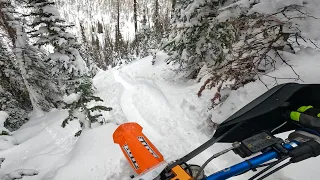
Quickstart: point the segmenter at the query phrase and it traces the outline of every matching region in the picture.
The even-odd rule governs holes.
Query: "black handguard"
[[[296,141],[300,143],[300,145],[288,153],[291,158],[290,160],[292,163],[296,163],[307,159],[312,157],[316,157],[320,155],[320,137],[316,135],[303,131],[296,131],[292,133],[291,133],[288,138],[291,141]]]
[[[296,163],[307,159],[312,157],[316,157],[320,155],[320,146],[319,142],[318,142],[314,140],[309,140],[298,147],[289,152],[290,157],[291,157],[290,161],[293,163]]]

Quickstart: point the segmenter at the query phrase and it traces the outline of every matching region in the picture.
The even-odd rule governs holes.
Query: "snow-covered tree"
[[[114,53],[113,48],[114,50],[114,45],[111,37],[110,30],[108,29],[106,29],[105,33],[104,37],[105,35],[104,46],[103,51],[105,64],[108,66],[112,65],[112,64],[114,57]]]
[[[102,116],[101,111],[111,111],[112,109],[113,108],[102,106],[97,105],[95,106],[90,106],[90,102],[96,102],[103,101],[101,98],[94,96],[94,94],[91,88],[92,88],[92,82],[90,78],[85,78],[76,88],[74,94],[72,94],[65,98],[66,108],[70,109],[69,111],[69,115],[67,119],[63,121],[62,127],[64,127],[71,121],[75,119],[79,120],[81,125],[82,129],[89,129],[91,128],[91,124],[96,122],[101,121]],[[81,134],[82,130],[75,134],[78,136]]]
[[[84,23],[80,23],[81,37],[82,41],[80,51],[79,51],[81,56],[84,60],[88,67],[88,71],[91,77],[95,76],[97,73],[99,68],[100,67],[95,63],[99,61],[95,59],[95,52],[92,45],[88,42],[88,38],[86,36],[85,32],[85,28],[83,24]]]
[[[170,56],[167,60],[167,63],[176,64],[180,65],[178,71],[185,72],[188,78],[196,78],[200,69],[205,65],[210,66],[216,66],[224,60],[224,49],[227,49],[231,45],[235,35],[231,25],[227,23],[219,23],[215,18],[218,14],[218,9],[220,6],[221,1],[210,1],[197,0],[193,1],[177,1],[176,6],[171,23],[170,32],[167,39],[164,43],[163,48],[167,51]]]
[[[0,111],[6,111],[9,115],[5,123],[5,127],[6,127],[10,130],[14,130],[18,128],[22,124],[26,122],[27,118],[27,109],[28,111],[32,110],[28,92],[23,82],[21,74],[15,60],[15,56],[12,50],[13,46],[12,41],[15,36],[15,32],[9,23],[7,8],[11,6],[10,2],[1,1],[0,5],[2,8],[0,11],[0,21],[2,22],[0,28],[2,32],[2,39],[0,39]]]
[[[22,125],[28,121],[27,113],[33,109],[29,108],[31,109],[26,109],[23,104],[19,104],[21,103],[17,100],[21,100],[20,99],[16,100],[16,96],[13,96],[13,94],[7,91],[8,92],[1,92],[0,90],[0,110],[2,111],[6,111],[9,115],[4,124],[4,125],[9,131],[13,131],[17,129],[22,126]]]
[[[49,54],[47,59],[45,61],[50,63],[53,77],[59,81],[59,90],[63,92],[67,97],[77,94],[79,101],[70,105],[64,106],[64,108],[69,109],[70,115],[62,124],[63,128],[67,123],[67,122],[74,119],[78,119],[83,128],[90,128],[90,126],[85,125],[85,119],[89,119],[89,123],[96,120],[102,115],[100,114],[92,116],[90,112],[97,110],[95,109],[103,110],[110,110],[106,108],[104,109],[103,106],[94,106],[89,109],[87,106],[89,102],[100,100],[100,98],[94,96],[94,88],[91,82],[89,70],[85,62],[79,53],[80,45],[73,34],[67,32],[67,28],[72,26],[65,23],[65,22],[61,17],[53,2],[46,0],[29,0],[29,6],[33,8],[32,14],[34,17],[33,27],[37,30],[32,31],[32,36],[37,39],[35,45],[39,46],[50,45],[53,47],[53,52]],[[73,115],[77,111],[78,117]]]
[[[277,68],[279,62],[289,66],[296,75],[296,81],[301,77],[296,73],[294,69],[282,55],[282,51],[286,51],[290,53],[294,53],[293,43],[298,43],[299,39],[306,40],[302,36],[298,24],[301,23],[301,19],[315,18],[308,14],[304,6],[308,4],[301,1],[272,1],[239,1],[220,9],[219,15],[216,19],[221,23],[227,24],[235,33],[235,37],[231,42],[231,46],[228,46],[223,52],[223,62],[219,66],[213,67],[208,66],[206,79],[198,94],[200,96],[202,91],[207,88],[217,87],[217,92],[214,96],[214,100],[219,98],[221,88],[228,86],[232,89],[236,89],[247,83],[257,80],[261,80],[261,76],[263,76]],[[277,77],[273,77],[277,83]],[[289,39],[295,39],[294,41]]]
[[[46,60],[51,66],[51,70],[53,77],[59,81],[59,87],[61,91],[68,93],[73,91],[78,80],[84,75],[88,75],[88,69],[78,50],[80,46],[75,37],[71,33],[67,32],[67,28],[72,26],[65,23],[65,22],[61,17],[58,11],[54,6],[54,3],[47,0],[30,0],[29,5],[34,8],[31,14],[35,17],[32,25],[36,30],[32,32],[32,37],[37,38],[37,42],[33,44],[40,47],[46,45],[52,45],[54,48],[53,53],[50,53],[48,58]]]
[[[48,66],[43,62],[44,52],[39,50],[37,50],[30,45],[29,40],[25,31],[26,27],[24,23],[24,18],[17,16],[16,8],[8,1],[1,1],[2,8],[0,13],[2,22],[2,29],[6,35],[1,43],[1,47],[5,53],[5,49],[11,49],[9,54],[4,54],[2,58],[4,62],[2,67],[5,68],[2,77],[6,80],[8,84],[3,85],[5,95],[7,95],[7,99],[13,96],[12,102],[16,102],[17,111],[22,111],[20,112],[14,112],[12,104],[10,107],[10,116],[7,123],[13,131],[18,128],[25,122],[25,117],[21,116],[19,121],[17,114],[22,116],[21,112],[33,110],[34,115],[41,116],[43,110],[47,111],[55,106],[55,100],[59,97],[59,93],[55,90],[55,82],[50,75],[48,71]],[[32,109],[30,107],[29,101],[32,105]],[[4,44],[8,44],[5,47]],[[24,110],[18,108],[23,108]]]
[[[147,18],[146,10],[142,12],[144,13],[143,14],[141,22],[141,27],[137,33],[133,42],[133,43],[138,50],[138,57],[143,58],[150,55],[154,55],[154,53],[160,48],[162,36],[163,38],[165,27],[164,29],[163,23],[164,19],[163,18],[159,16],[159,4],[158,0],[156,0],[155,3],[155,13],[154,11],[153,18],[154,24],[152,27],[151,25]]]

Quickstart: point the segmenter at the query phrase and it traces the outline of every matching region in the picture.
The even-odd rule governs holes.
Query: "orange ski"
[[[146,136],[142,132],[142,128],[139,124],[132,122],[128,122],[130,123],[125,123],[121,125],[117,128],[113,134],[114,143],[119,144],[121,149],[129,163],[130,163],[132,167],[139,175],[154,167],[158,165],[164,161],[164,159],[162,155]]]

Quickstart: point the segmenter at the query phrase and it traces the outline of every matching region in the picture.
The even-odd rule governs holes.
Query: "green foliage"
[[[73,121],[75,119],[79,120],[82,128],[84,129],[89,128],[91,128],[91,123],[93,123],[97,122],[102,115],[101,112],[104,111],[111,111],[112,109],[111,107],[107,107],[99,105],[96,105],[92,107],[90,107],[90,103],[95,102],[101,102],[103,101],[100,97],[94,96],[94,92],[92,89],[92,83],[91,79],[87,78],[84,78],[82,82],[76,87],[75,92],[78,96],[78,99],[73,102],[69,104],[66,104],[65,108],[70,110],[69,111],[69,115],[63,122],[61,127],[65,127],[69,122],[69,121]]]
[[[90,107],[91,103],[102,101],[101,98],[94,96],[94,91],[91,78],[96,73],[90,73],[89,70],[97,70],[97,68],[91,65],[93,58],[101,59],[100,49],[100,42],[96,39],[92,44],[95,51],[91,51],[91,50],[82,46],[82,50],[88,50],[92,53],[79,52],[81,46],[77,41],[74,35],[67,32],[67,28],[72,25],[65,24],[65,21],[60,16],[58,10],[54,7],[54,3],[48,0],[30,0],[29,3],[33,8],[33,12],[31,13],[35,18],[33,25],[37,30],[32,32],[33,37],[37,38],[37,42],[35,44],[39,46],[48,45],[46,44],[53,46],[54,52],[49,55],[45,62],[50,62],[53,78],[58,80],[59,90],[62,91],[65,96],[77,95],[78,99],[72,102],[65,103],[63,108],[69,110],[69,116],[62,122],[62,127],[64,127],[71,121],[78,119],[83,129],[90,128],[92,123],[96,122],[102,116],[101,111],[109,111],[112,109],[101,106]],[[80,25],[82,33],[82,39],[85,45],[89,44],[85,35],[83,26]],[[85,55],[84,60],[81,55]],[[96,54],[100,56],[92,56]],[[90,67],[88,69],[88,63]]]
[[[73,136],[78,137],[81,135],[82,131],[83,130],[80,130]]]
[[[196,78],[200,69],[205,65],[208,67],[216,67],[223,63],[225,57],[225,53],[231,46],[235,38],[235,31],[231,25],[227,23],[218,22],[215,18],[218,14],[219,3],[210,1],[201,1],[197,0],[189,4],[182,3],[178,6],[186,9],[178,9],[175,11],[175,15],[172,21],[173,23],[170,28],[171,31],[167,38],[163,43],[163,49],[170,55],[166,62],[169,64],[178,64],[178,72],[185,72],[187,77],[192,78]],[[190,14],[183,12],[188,10]],[[189,10],[193,7],[193,11]]]
[[[31,106],[31,102],[29,102],[29,109],[24,107],[23,106],[17,99],[16,101],[16,97],[11,94],[11,93],[7,91],[8,92],[0,92],[0,111],[5,111],[9,114],[9,118],[4,122],[4,126],[9,130],[11,131],[15,130],[19,128],[25,123],[28,121],[27,114],[27,112],[31,111],[30,106]]]
[[[153,51],[154,51],[160,48],[162,39],[164,34],[165,28],[163,25],[164,23],[163,24],[164,19],[162,19],[159,15],[158,10],[159,12],[159,7],[157,7],[158,1],[156,1],[156,4],[155,13],[153,14],[154,26],[152,27],[148,24],[147,19],[145,13],[143,16],[142,24],[142,28],[137,32],[134,40],[131,44],[132,47],[137,50],[138,54],[137,55],[141,58],[143,58],[150,55],[153,55]]]
[[[31,7],[33,7],[31,15],[35,18],[34,19],[32,26],[35,30],[31,32],[33,38],[37,40],[35,44],[40,47],[46,45],[52,45],[54,48],[54,52],[50,54],[45,60],[51,67],[51,73],[54,79],[57,79],[59,82],[59,90],[64,91],[73,91],[74,87],[71,85],[75,83],[71,83],[67,81],[74,81],[78,79],[83,75],[89,74],[87,65],[79,53],[80,45],[73,34],[67,32],[67,28],[73,26],[66,24],[64,20],[60,16],[58,10],[54,7],[54,3],[48,0],[30,0],[29,3]]]
[[[0,136],[4,136],[3,135],[5,136],[10,135],[9,132],[3,130],[0,132]]]
[[[88,72],[91,77],[95,76],[97,73],[99,68],[98,67],[97,62],[99,62],[96,55],[96,50],[92,41],[92,44],[90,44],[87,37],[85,33],[85,28],[82,22],[78,25],[80,26],[81,38],[82,41],[80,50],[79,52],[81,56],[86,63],[88,67]],[[102,68],[101,65],[100,68]]]
[[[61,97],[60,91],[59,93],[56,88],[57,82],[51,75],[49,64],[43,61],[45,58],[45,51],[33,47],[25,31],[30,28],[28,24],[29,19],[17,12],[17,2],[10,2],[2,3],[1,16],[1,20],[3,23],[0,28],[3,30],[3,37],[0,41],[0,86],[3,90],[2,95],[2,110],[9,112],[9,117],[4,125],[10,130],[17,130],[21,125],[27,121],[26,117],[26,113],[30,112],[33,108],[40,109],[47,111],[55,106],[55,102]],[[19,7],[25,6],[24,1],[18,1],[22,3]]]

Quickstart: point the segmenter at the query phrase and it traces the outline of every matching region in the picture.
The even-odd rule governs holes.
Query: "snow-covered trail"
[[[151,78],[141,78],[131,77],[121,70],[114,70],[113,73],[115,80],[123,85],[124,89],[120,102],[122,110],[128,121],[138,122],[144,129],[144,133],[155,143],[168,161],[173,160],[177,157],[177,153],[188,152],[200,145],[208,138],[205,136],[194,135],[199,134],[199,130],[192,127],[197,127],[196,122],[188,117],[184,111],[175,101],[177,99],[168,99],[162,89],[154,83],[155,80]],[[176,90],[172,89],[170,90],[174,91]]]
[[[150,56],[118,69],[114,69],[104,72],[100,72],[95,78],[95,85],[97,88],[97,93],[104,101],[103,105],[109,106],[111,104],[115,113],[110,116],[109,121],[118,124],[125,122],[138,122],[143,128],[143,133],[148,137],[164,156],[167,162],[175,160],[187,154],[211,138],[212,134],[208,133],[208,128],[206,122],[210,113],[207,108],[208,102],[210,105],[210,98],[198,98],[196,93],[199,88],[199,84],[184,82],[174,81],[163,60],[160,53],[159,61],[153,67],[150,62]],[[209,174],[219,171],[233,164],[233,162],[239,162],[240,158],[231,153],[224,157],[216,159],[209,163],[205,170]],[[231,146],[228,144],[217,144],[192,159],[189,163],[201,165],[215,153]],[[118,161],[114,162],[114,166],[122,166],[125,161],[126,167],[116,172],[112,172],[106,171],[107,179],[111,177],[125,178],[130,176],[129,166],[122,155]]]

